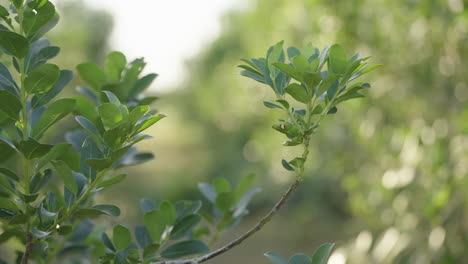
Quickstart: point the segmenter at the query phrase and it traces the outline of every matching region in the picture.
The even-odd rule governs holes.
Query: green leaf
[[[33,94],[46,92],[51,89],[54,84],[56,83],[59,78],[60,74],[60,70],[58,66],[53,64],[45,64],[36,68],[28,74],[29,75],[25,78],[24,85],[25,90],[29,93],[33,93]]]
[[[102,139],[98,129],[96,127],[92,122],[85,117],[81,116],[76,116],[75,119],[84,129],[92,139],[97,145],[97,146],[101,146],[102,144]]]
[[[0,140],[0,162],[4,162],[8,160],[14,156],[16,151],[14,146],[7,142],[1,139]]]
[[[24,0],[11,0],[11,1],[15,7],[16,9],[20,9],[23,5],[24,4]]]
[[[209,252],[209,248],[202,242],[197,240],[190,240],[186,241],[180,242],[170,246],[161,253],[161,256],[164,258],[171,259],[175,259],[187,256],[196,254],[200,254]]]
[[[112,176],[112,177],[108,179],[103,181],[96,186],[97,189],[102,188],[104,188],[109,187],[118,183],[122,181],[126,178],[127,174],[118,174],[120,175]]]
[[[73,175],[71,169],[67,166],[65,162],[61,161],[53,161],[52,163],[54,166],[57,172],[63,180],[64,184],[72,193],[76,195],[78,191],[78,186],[74,176]]]
[[[47,237],[51,234],[51,231],[48,232],[46,231],[39,230],[35,228],[33,228],[32,227],[31,232],[35,237],[39,239],[43,239]]]
[[[111,240],[108,235],[104,232],[103,232],[101,237],[105,246],[109,249],[113,251],[115,251],[115,248]]]
[[[215,203],[216,197],[216,191],[212,185],[208,183],[199,183],[198,186],[199,191],[207,198],[210,202]]]
[[[112,159],[106,158],[100,158],[98,159],[87,159],[86,162],[90,167],[99,172],[111,167],[114,162]]]
[[[46,130],[61,119],[63,118],[73,111],[75,106],[75,100],[67,98],[63,98],[65,99],[60,99],[50,104],[41,116],[40,118],[34,126],[32,133],[33,137],[38,137],[43,134]]]
[[[282,109],[282,107],[278,105],[268,101],[263,101],[263,104],[268,108],[277,108]]]
[[[288,262],[283,256],[278,253],[272,251],[264,254],[271,262],[273,264],[288,264]]]
[[[54,18],[55,13],[55,9],[54,5],[50,2],[46,1],[42,7],[33,9],[29,7],[24,10],[22,24],[23,28],[23,32],[29,37],[33,36],[44,26],[51,20]]]
[[[15,212],[19,212],[20,210],[20,208],[18,206],[12,199],[8,198],[0,197],[0,208],[8,210]]]
[[[286,160],[282,159],[282,165],[285,169],[289,171],[293,171],[295,170]]]
[[[305,161],[304,158],[297,157],[295,158],[288,163],[297,168],[299,168],[303,167]]]
[[[153,201],[152,201],[148,199],[141,199],[140,202],[140,206],[143,213],[147,213],[150,212],[154,210],[156,210],[156,206]]]
[[[159,250],[160,246],[160,244],[151,244],[147,245],[144,249],[143,254],[144,259],[145,258],[152,254],[154,254]]]
[[[50,151],[53,146],[51,145],[41,144],[35,140],[31,138],[27,139],[29,140],[18,142],[17,147],[24,155],[29,160],[44,156],[45,155]]]
[[[27,54],[29,50],[29,40],[24,37],[16,33],[9,31],[4,30],[0,30],[0,47],[1,47],[14,56],[18,58],[24,58]]]
[[[287,64],[280,62],[279,62],[272,64],[276,67],[281,71],[290,77],[298,81],[303,81],[303,78],[300,70],[295,68],[289,64]]]
[[[92,101],[90,99],[80,96],[74,96],[69,98],[75,100],[75,107],[74,112],[73,110],[74,115],[83,116],[87,118],[89,120],[97,120],[99,116],[95,108],[96,108]]]
[[[230,192],[232,189],[231,185],[226,179],[221,177],[217,177],[212,180],[212,184],[218,194],[226,192]]]
[[[225,192],[217,195],[216,200],[216,206],[223,214],[230,212],[234,203],[235,198],[234,193],[230,192]]]
[[[59,77],[57,81],[47,92],[39,94],[35,94],[31,102],[31,107],[35,109],[40,107],[46,104],[62,91],[65,86],[70,83],[73,78],[73,72],[69,70],[61,70],[60,73]]]
[[[305,104],[309,101],[309,97],[307,91],[304,87],[300,85],[295,83],[290,83],[285,89],[286,93],[287,93],[293,97],[296,100],[302,103],[306,103]]]
[[[145,130],[157,122],[166,117],[165,115],[158,114],[158,115],[150,117],[137,125],[136,128],[133,133],[135,135]]]
[[[334,82],[339,79],[340,75],[332,73],[329,72],[328,74],[319,85],[317,89],[317,96],[321,96],[324,92],[328,90],[333,83]]]
[[[86,217],[91,218],[95,218],[103,214],[116,217],[120,215],[120,210],[117,206],[111,205],[97,205],[90,208],[82,208],[76,211],[75,216],[79,218],[84,218]]]
[[[159,210],[161,211],[162,215],[166,222],[166,225],[173,225],[175,222],[177,218],[177,214],[172,204],[168,201],[162,201],[159,206]]]
[[[337,44],[330,46],[329,53],[329,64],[331,68],[332,71],[339,74],[343,74],[345,73],[348,66],[348,60],[345,49],[341,46]]]
[[[289,264],[312,264],[312,262],[311,258],[306,255],[302,254],[297,254],[293,256],[289,259]]]
[[[107,75],[112,81],[117,82],[121,79],[121,75],[123,71],[125,68],[127,61],[125,56],[123,53],[115,51],[107,55],[105,62],[105,67]]]
[[[322,78],[321,73],[319,72],[305,72],[303,76],[304,82],[310,90],[312,90],[321,82]]]
[[[330,100],[331,101],[334,97],[336,93],[338,90],[339,84],[338,80],[335,80],[331,85],[327,91],[327,96],[328,100]]]
[[[18,86],[11,75],[8,69],[4,64],[0,63],[0,89],[4,89],[11,93],[15,95],[18,95]]]
[[[177,221],[172,230],[171,234],[170,239],[174,239],[173,240],[181,238],[187,235],[201,220],[201,216],[199,215],[194,214],[190,214]]]
[[[252,187],[252,184],[255,179],[256,175],[254,173],[250,173],[250,174],[245,175],[239,182],[234,192],[235,194],[235,198],[236,202],[240,200],[245,193]]]
[[[6,168],[0,168],[0,174],[2,174],[11,179],[14,181],[18,182],[19,180],[18,176],[12,171]]]
[[[147,114],[150,109],[151,108],[147,105],[142,105],[144,106],[140,106],[133,108],[129,115],[129,122],[132,124],[134,124],[141,118],[146,114]]]
[[[305,72],[309,72],[314,71],[311,67],[308,61],[308,59],[301,55],[299,55],[293,58],[293,63],[298,72],[299,72],[302,74]]]
[[[267,83],[264,77],[253,72],[247,71],[248,70],[244,70],[240,72],[240,75],[250,78],[261,83],[265,84]]]
[[[161,211],[157,210],[155,210],[145,213],[144,218],[144,222],[149,234],[153,241],[159,242],[164,231],[166,227],[166,222]]]
[[[125,249],[130,246],[131,242],[131,234],[128,228],[125,227],[121,225],[118,225],[113,228],[113,234],[112,239],[113,237],[113,242],[117,250],[120,250]]]
[[[107,77],[105,73],[100,67],[93,63],[88,62],[86,63],[82,63],[77,66],[77,70],[81,78],[87,83],[95,90],[97,91],[101,91],[101,87],[105,85],[107,82]]]
[[[329,256],[331,252],[333,247],[334,247],[334,243],[328,243],[321,245],[314,253],[312,259],[312,264],[326,264]]]
[[[151,74],[145,75],[145,76],[138,80],[136,82],[133,89],[130,91],[129,96],[133,97],[137,97],[137,96],[145,91],[152,83],[157,77],[158,75],[153,73]]]
[[[119,107],[114,104],[110,103],[105,103],[101,105],[100,105],[98,109],[102,121],[106,129],[109,130],[114,128],[118,126],[123,120],[123,116],[121,112],[120,111]]]
[[[88,137],[84,140],[80,153],[80,169],[83,174],[88,178],[92,179],[96,176],[96,172],[93,168],[89,166],[87,160],[92,159],[98,159],[103,157],[104,155],[93,140],[89,137]]]
[[[190,214],[194,214],[198,212],[202,206],[202,202],[198,200],[196,201],[184,200],[183,200],[176,202],[174,205],[174,209],[176,210],[177,216],[178,219],[182,218]]]
[[[7,115],[10,119],[17,121],[19,121],[19,113],[22,109],[23,108],[21,103],[17,98],[16,96],[5,90],[0,90],[0,112],[2,112]]]

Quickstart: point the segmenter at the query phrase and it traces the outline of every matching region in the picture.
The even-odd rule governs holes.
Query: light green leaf
[[[67,98],[63,98],[65,99],[60,99],[50,104],[41,116],[35,125],[33,129],[32,134],[34,137],[38,137],[43,134],[46,130],[61,119],[63,118],[73,111],[75,106],[75,100]]]
[[[102,86],[104,86],[107,82],[107,77],[105,73],[100,67],[93,63],[88,62],[86,63],[82,63],[77,66],[77,70],[81,78],[87,83],[95,90],[97,91],[101,91]]]
[[[112,82],[117,82],[121,79],[121,75],[123,71],[125,68],[127,61],[125,56],[123,53],[115,51],[107,55],[105,62],[105,67],[107,75]]]
[[[231,211],[232,207],[234,203],[235,199],[234,193],[230,192],[225,192],[217,195],[216,200],[216,206],[221,212],[225,214]]]
[[[144,218],[144,222],[149,234],[153,241],[159,242],[164,231],[166,227],[166,222],[161,211],[157,210],[155,210],[145,213]]]
[[[59,78],[60,74],[60,70],[58,66],[53,64],[45,64],[36,68],[28,74],[24,82],[24,86],[25,90],[29,93],[33,93],[33,94],[46,92],[51,89],[54,84],[56,83]]]
[[[121,250],[125,249],[130,246],[131,242],[131,234],[128,228],[125,227],[121,225],[118,225],[113,228],[113,242],[117,250]]]
[[[285,89],[286,93],[287,93],[293,97],[296,100],[300,102],[305,104],[309,101],[309,97],[307,91],[304,87],[300,85],[295,83],[290,83]]]
[[[103,181],[96,186],[96,188],[104,188],[109,187],[118,183],[122,181],[126,178],[127,174],[118,174],[120,175],[112,176],[112,177],[108,179]]]
[[[132,133],[135,135],[145,130],[157,122],[166,117],[165,115],[159,114],[158,115],[150,117],[147,119],[143,121],[136,126],[136,130]]]
[[[312,264],[326,264],[329,256],[331,252],[333,247],[334,247],[334,243],[328,243],[321,245],[314,253],[314,254],[312,258]]]
[[[330,46],[329,53],[329,67],[330,65],[332,71],[339,74],[343,74],[345,73],[348,66],[348,60],[345,49],[341,46],[337,44]]]
[[[100,105],[98,109],[101,119],[106,129],[107,131],[116,127],[122,122],[124,118],[121,112],[120,111],[119,107],[114,104],[110,103],[105,103],[101,105]]]
[[[212,180],[212,184],[219,195],[219,193],[230,192],[232,189],[231,185],[225,178],[221,177],[217,177]]]
[[[129,115],[129,122],[132,124],[134,124],[147,113],[150,109],[150,107],[146,105],[142,106],[140,106],[133,108]]]

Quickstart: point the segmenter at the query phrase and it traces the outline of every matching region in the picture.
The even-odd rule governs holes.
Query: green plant
[[[309,44],[301,51],[291,46],[286,52],[291,63],[287,63],[282,41],[269,49],[266,58],[246,60],[241,74],[272,87],[276,97],[276,102],[264,102],[266,107],[281,109],[285,115],[273,128],[287,136],[286,146],[303,146],[303,154],[290,161],[282,160],[284,168],[295,173],[295,179],[287,191],[269,213],[250,230],[220,249],[210,252],[203,240],[216,240],[220,233],[237,224],[247,212],[247,205],[259,189],[251,187],[255,176],[248,175],[241,179],[235,188],[226,180],[220,177],[199,185],[200,190],[213,209],[210,213],[200,211],[201,201],[161,202],[157,204],[145,199],[141,202],[144,225],[135,227],[133,232],[123,224],[113,227],[111,236],[107,235],[106,228],[90,220],[105,215],[116,217],[121,214],[118,206],[107,204],[95,204],[95,197],[102,191],[124,180],[127,175],[115,173],[119,168],[138,164],[153,158],[152,153],[139,153],[134,144],[151,137],[141,133],[165,117],[148,106],[158,98],[141,96],[158,75],[152,74],[141,76],[145,63],[142,58],[127,62],[127,58],[119,52],[110,53],[106,58],[104,69],[93,63],[83,63],[77,66],[78,73],[89,87],[80,86],[77,90],[84,95],[55,99],[73,77],[73,73],[47,62],[59,54],[60,49],[41,37],[55,26],[59,20],[54,5],[47,0],[12,0],[8,8],[0,6],[0,49],[11,61],[0,62],[0,161],[10,166],[0,169],[0,218],[3,232],[0,236],[0,243],[16,237],[25,249],[18,252],[16,263],[53,263],[57,258],[67,259],[70,253],[78,253],[78,259],[98,259],[102,263],[200,263],[213,258],[240,244],[268,223],[303,180],[304,167],[308,157],[311,135],[317,131],[323,116],[336,113],[338,103],[363,96],[358,91],[371,87],[366,83],[348,83],[379,65],[365,67],[367,58],[361,59],[358,54],[348,59],[343,48],[336,44],[321,51]],[[55,124],[72,113],[78,126],[65,134],[68,143],[51,144],[48,138]],[[289,264],[300,258],[303,263],[323,264],[331,250],[331,243],[320,248],[311,260],[303,255],[294,255]],[[266,253],[273,263],[287,263],[276,253]],[[17,170],[6,161],[18,159],[21,163],[21,169]],[[191,255],[201,255],[190,259],[179,259]]]

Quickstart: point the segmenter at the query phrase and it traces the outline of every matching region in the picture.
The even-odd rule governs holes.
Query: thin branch
[[[21,264],[28,264],[29,258],[33,248],[33,239],[32,234],[28,234],[27,238],[27,242],[24,254],[21,261]]]
[[[270,211],[267,215],[262,218],[257,224],[245,233],[233,241],[222,247],[212,252],[197,258],[181,260],[161,261],[150,263],[153,264],[198,264],[204,262],[224,253],[228,251],[236,246],[241,244],[245,240],[261,229],[264,225],[268,223],[271,219],[278,211],[284,204],[295,190],[296,190],[300,183],[300,180],[295,180],[290,186],[286,192]]]

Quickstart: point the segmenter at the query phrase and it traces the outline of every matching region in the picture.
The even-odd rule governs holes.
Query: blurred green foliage
[[[381,1],[363,0],[341,1],[297,0],[257,0],[252,7],[231,13],[224,18],[222,35],[189,64],[190,73],[184,89],[179,90],[165,108],[166,113],[179,118],[181,135],[194,137],[184,144],[183,168],[190,168],[190,178],[223,176],[236,177],[244,171],[254,170],[263,177],[262,182],[269,191],[287,179],[277,163],[284,156],[275,133],[264,129],[273,122],[272,111],[265,111],[259,101],[272,99],[258,84],[242,80],[233,67],[239,58],[259,55],[270,43],[283,39],[292,45],[301,46],[310,41],[320,48],[334,41],[361,52],[363,56],[374,55],[371,60],[385,65],[370,75],[371,89],[366,100],[356,100],[346,105],[350,111],[343,111],[311,140],[311,163],[298,199],[301,203],[283,214],[299,216],[296,227],[303,229],[297,239],[303,252],[310,252],[316,242],[338,241],[332,261],[346,259],[348,263],[464,263],[468,261],[467,180],[468,137],[466,124],[468,91],[468,2],[460,0],[438,1]],[[188,177],[186,170],[172,167],[171,172],[163,171],[183,178]],[[266,199],[275,199],[279,192],[272,191],[262,196]],[[175,151],[168,160],[181,154]],[[292,235],[299,232],[293,230],[286,232]]]

